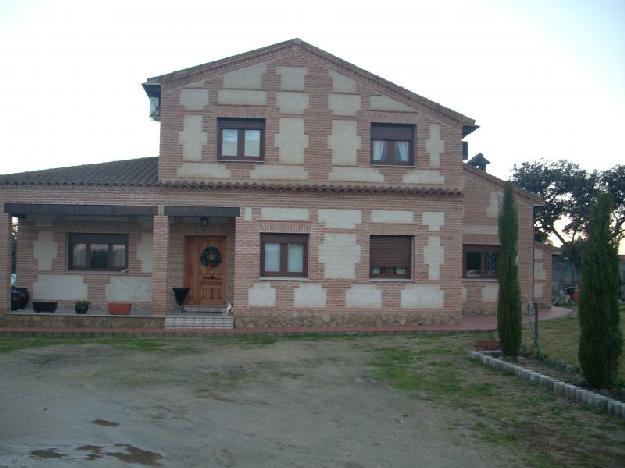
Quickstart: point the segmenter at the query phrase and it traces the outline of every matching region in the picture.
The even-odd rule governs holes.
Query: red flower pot
[[[499,340],[478,340],[475,345],[476,349],[479,351],[495,351],[500,349],[501,348],[501,344]]]
[[[107,303],[108,311],[110,315],[129,315],[131,309],[132,303]]]

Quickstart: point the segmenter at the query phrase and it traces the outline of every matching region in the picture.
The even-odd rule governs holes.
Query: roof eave
[[[474,123],[472,124],[467,124],[463,125],[463,138],[467,136],[475,131],[481,127],[479,126]]]
[[[144,83],[142,83],[142,86],[148,97],[156,97],[160,98],[161,92],[161,86],[160,82],[155,81],[152,79],[147,79],[149,80]]]

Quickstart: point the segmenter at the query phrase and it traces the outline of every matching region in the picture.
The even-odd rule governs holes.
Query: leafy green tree
[[[518,186],[540,198],[545,204],[544,209],[537,211],[535,219],[535,239],[543,242],[550,236],[557,238],[565,247],[585,238],[587,234],[591,208],[595,205],[600,194],[606,192],[613,195],[614,209],[610,221],[611,235],[617,242],[625,238],[625,165],[618,165],[608,170],[587,172],[577,165],[565,160],[551,162],[543,160],[533,161],[514,166],[512,179]]]
[[[599,179],[600,184],[603,190],[612,196],[613,204],[614,209],[611,216],[611,227],[612,235],[615,239],[617,243],[625,238],[625,165],[618,165],[601,173]]]
[[[582,283],[580,292],[579,315],[581,331],[579,345],[579,359],[582,370],[588,384],[595,388],[605,388],[614,385],[617,373],[618,362],[623,346],[623,340],[619,324],[618,298],[620,281],[618,269],[617,245],[610,228],[610,220],[613,209],[612,195],[606,193],[599,196],[597,203],[592,211],[588,231],[588,238],[583,249],[582,268]]]
[[[565,217],[570,218],[571,213],[577,209],[576,194],[584,198],[584,193],[593,194],[595,190],[590,186],[593,181],[589,180],[587,173],[580,169],[578,165],[565,160],[550,162],[542,160],[531,162],[523,162],[520,166],[514,165],[512,180],[515,184],[540,198],[545,204],[544,208],[537,212],[535,218],[535,237],[537,241],[545,241],[551,235],[555,237],[564,245],[569,241],[556,225],[561,220]],[[579,222],[579,216],[576,216],[577,222],[567,224],[563,230],[574,240],[583,226]],[[578,210],[579,215],[583,215],[583,210]]]
[[[517,255],[518,247],[518,220],[516,204],[514,198],[512,184],[508,181],[505,186],[502,211],[499,217],[499,228],[500,248],[497,274],[499,286],[497,308],[497,329],[504,355],[514,358],[518,356],[521,344],[522,334],[522,302],[518,279]]]

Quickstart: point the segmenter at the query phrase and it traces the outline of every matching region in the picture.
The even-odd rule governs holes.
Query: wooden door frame
[[[187,235],[183,235],[184,241],[183,269],[184,287],[193,287],[188,282],[188,260],[189,254],[188,250],[189,240],[193,238],[217,238],[221,239],[226,250],[226,256],[221,260],[226,263],[223,280],[224,284],[224,304],[189,304],[187,305],[210,306],[225,306],[228,302],[228,295],[231,265],[228,261],[228,234],[191,234]]]

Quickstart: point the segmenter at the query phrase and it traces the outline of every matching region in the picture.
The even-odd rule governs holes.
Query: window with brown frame
[[[375,235],[370,237],[370,278],[411,278],[412,254],[412,236],[405,236]]]
[[[499,247],[488,245],[463,245],[463,277],[468,278],[496,278]]]
[[[373,123],[371,125],[371,164],[378,164],[409,165],[414,165],[414,139],[415,129],[414,125],[408,125]]]
[[[264,157],[265,123],[265,119],[240,119],[220,118],[218,121],[218,160],[251,161],[262,161]]]
[[[308,235],[296,234],[261,234],[261,245],[260,249],[261,267],[260,276],[299,277],[308,277]]]
[[[68,270],[88,270],[121,271],[128,268],[128,234],[84,234],[72,233],[68,235]]]

